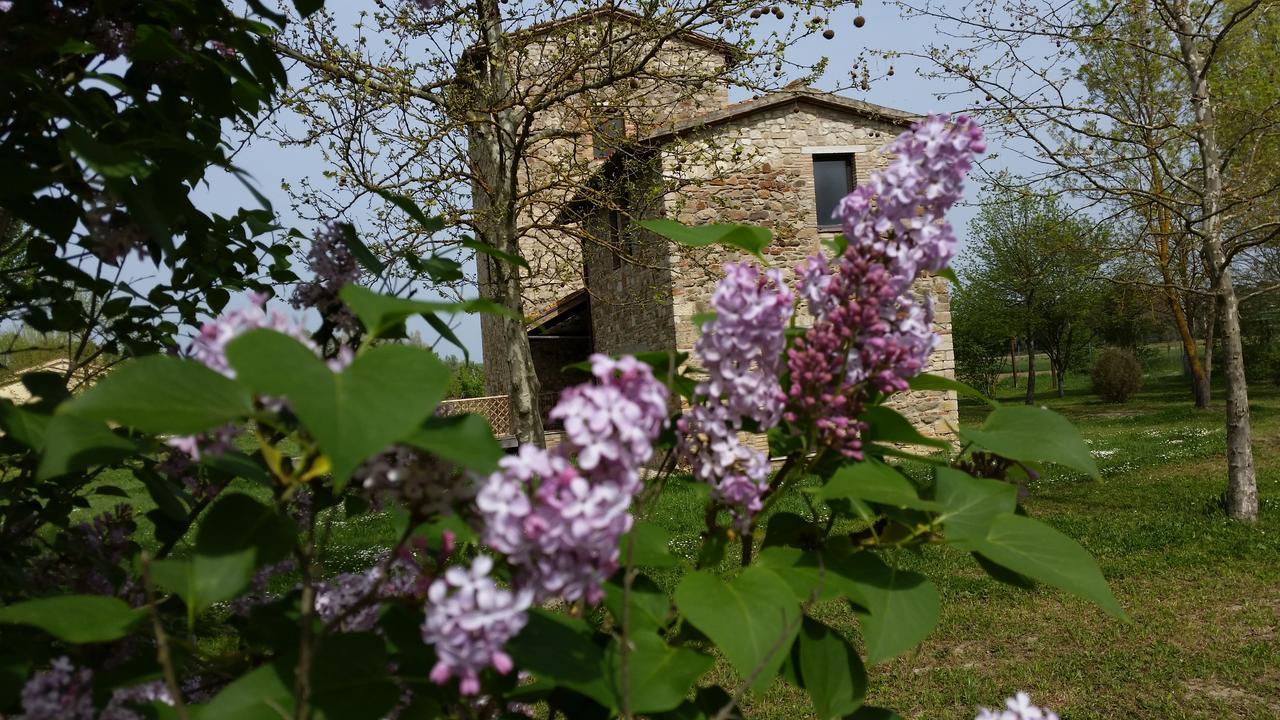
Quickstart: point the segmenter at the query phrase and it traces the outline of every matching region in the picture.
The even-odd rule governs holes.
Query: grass
[[[1020,688],[1070,720],[1235,718],[1257,720],[1280,718],[1280,389],[1266,384],[1251,389],[1255,456],[1263,501],[1261,523],[1251,527],[1228,521],[1215,504],[1226,483],[1221,388],[1215,388],[1215,406],[1208,412],[1194,411],[1174,357],[1157,364],[1140,394],[1124,406],[1102,403],[1088,393],[1087,376],[1069,375],[1064,399],[1044,383],[1036,400],[1066,415],[1080,427],[1103,471],[1101,482],[1066,473],[1048,474],[1030,488],[1027,510],[1078,540],[1095,556],[1130,619],[1122,623],[1066,593],[1041,587],[1026,592],[990,581],[965,554],[939,549],[899,558],[901,564],[933,578],[943,596],[942,621],[927,641],[912,653],[869,669],[868,703],[896,709],[907,718],[972,718],[978,705],[993,705]],[[376,516],[336,521],[328,570],[335,572],[367,567],[373,554],[395,540],[387,518]],[[702,522],[702,492],[692,484],[674,481],[666,489],[649,515],[672,533],[674,551],[693,556]],[[805,694],[777,680],[767,692],[746,702],[746,717],[782,720],[810,716]],[[816,616],[856,640],[856,623],[847,605],[834,601],[815,608]],[[986,410],[979,404],[961,404],[961,424],[980,424]],[[713,680],[734,686],[735,673],[721,660],[712,671]],[[1006,402],[1019,402],[1024,390],[1010,388],[1007,378],[996,393]],[[778,509],[802,511],[797,500]],[[94,506],[109,506],[115,499],[97,498]]]

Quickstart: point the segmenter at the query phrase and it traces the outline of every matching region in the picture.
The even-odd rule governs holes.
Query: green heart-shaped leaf
[[[404,345],[384,344],[360,354],[343,372],[335,374],[308,348],[291,337],[269,330],[253,330],[235,339],[227,346],[227,356],[239,379],[259,394],[284,398],[331,461],[333,475],[339,489],[345,485],[353,471],[369,457],[410,435],[430,416],[447,389],[448,369],[429,351]]]
[[[692,625],[713,640],[746,681],[750,679],[753,690],[759,692],[767,687],[783,662],[799,628],[800,608],[791,588],[771,570],[756,566],[747,569],[730,583],[725,583],[712,573],[704,571],[687,575],[676,589],[675,598],[679,610]]]

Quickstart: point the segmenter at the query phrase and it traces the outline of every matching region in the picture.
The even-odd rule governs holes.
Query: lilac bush
[[[1051,460],[1090,473],[1091,456],[1075,432],[1046,410],[993,411],[988,436],[1006,425],[1048,427],[1055,438],[1052,454],[1031,450],[1004,457],[976,437],[961,451],[941,442],[936,457],[891,448],[922,441],[885,401],[919,378],[934,347],[931,305],[913,289],[953,257],[955,238],[943,215],[957,199],[982,133],[965,117],[930,116],[890,146],[896,160],[838,206],[846,243],[832,258],[818,252],[795,268],[793,289],[781,270],[734,260],[715,290],[688,370],[681,354],[589,358],[590,379],[563,391],[547,415],[564,425],[561,444],[503,453],[482,422],[437,411],[449,375],[430,352],[398,343],[406,313],[436,313],[438,305],[346,289],[366,277],[349,229],[332,223],[318,234],[309,255],[313,278],[299,285],[291,301],[322,315],[318,331],[268,309],[263,296],[204,325],[184,358],[160,357],[155,364],[205,405],[154,407],[142,373],[112,375],[58,411],[100,430],[105,457],[132,457],[122,445],[147,442],[167,455],[130,465],[153,496],[157,543],[138,553],[129,512],[108,513],[67,532],[94,570],[58,576],[46,555],[26,564],[52,578],[42,590],[82,592],[62,599],[116,623],[86,632],[42,596],[0,610],[0,627],[25,623],[67,645],[102,645],[102,652],[83,650],[36,669],[16,702],[28,720],[55,717],[132,720],[156,702],[204,719],[229,706],[276,713],[286,700],[294,717],[526,716],[733,717],[750,691],[778,677],[807,691],[820,718],[858,716],[864,704],[865,666],[908,652],[938,620],[939,592],[924,576],[890,565],[899,552],[952,544],[1017,573],[1055,584],[1069,566],[1082,594],[1118,615],[1120,609],[1082,548],[1021,512],[1012,476]],[[708,489],[697,549],[687,557],[673,552],[666,529],[645,519],[654,492],[681,480],[677,468]],[[333,528],[381,512],[398,540],[354,566],[330,545]],[[296,364],[343,373],[323,388],[297,387],[272,361],[282,342],[297,342]],[[841,597],[854,604],[862,650],[810,612],[815,603]],[[978,720],[1050,720],[1021,692],[1001,711],[982,710]],[[890,456],[921,466],[935,482],[926,494],[887,462]],[[707,688],[704,678],[714,663],[717,650],[739,678]],[[352,674],[352,696],[324,691],[336,673]],[[727,542],[742,540],[742,564],[725,571]],[[106,680],[129,662],[146,672],[128,683]],[[44,461],[44,472],[60,472],[77,448]],[[1052,572],[1025,560],[1056,547]],[[933,389],[965,388],[935,376]],[[254,443],[232,443],[248,425]],[[260,489],[256,495],[235,489],[241,480]]]

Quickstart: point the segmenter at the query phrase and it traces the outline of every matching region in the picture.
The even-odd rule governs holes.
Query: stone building
[[[790,283],[792,268],[840,230],[829,218],[837,201],[889,160],[881,150],[918,116],[805,87],[791,86],[784,90],[734,104],[724,103],[727,92],[709,92],[695,113],[687,105],[653,123],[626,118],[621,141],[613,138],[609,147],[588,149],[598,159],[586,192],[561,209],[555,224],[573,229],[574,241],[554,247],[558,258],[570,257],[573,271],[543,277],[538,243],[526,246],[531,288],[561,287],[562,292],[552,299],[542,290],[525,295],[530,341],[544,398],[581,378],[562,369],[594,352],[610,354],[672,349],[690,352],[699,333],[695,317],[709,310],[710,298],[724,262],[739,259],[738,253],[721,248],[688,248],[637,227],[635,220],[664,217],[687,224],[748,223],[771,228],[774,238],[764,253],[771,265],[785,269]],[[894,402],[926,434],[949,435],[958,422],[955,393],[912,393]],[[941,338],[928,371],[954,376],[947,281],[937,277],[921,281],[916,291],[933,296],[936,329]],[[499,341],[486,327],[484,363],[491,393],[505,394],[506,369],[490,359],[489,343]],[[585,131],[582,143],[600,142],[601,135]]]

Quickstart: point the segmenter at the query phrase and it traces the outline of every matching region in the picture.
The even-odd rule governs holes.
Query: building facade
[[[724,263],[741,259],[740,253],[720,247],[688,248],[639,228],[636,220],[665,217],[687,224],[748,223],[770,228],[774,238],[763,254],[772,266],[784,269],[790,283],[794,267],[840,231],[830,216],[835,202],[889,161],[882,149],[917,118],[913,114],[803,87],[792,87],[737,104],[726,104],[721,89],[707,90],[696,108],[688,102],[636,122],[629,113],[620,127],[623,141],[601,149],[599,134],[586,133],[570,151],[596,160],[581,195],[562,207],[552,225],[570,229],[554,239],[531,238],[523,247],[531,271],[526,300],[530,342],[545,398],[583,377],[563,368],[596,352],[615,354],[657,350],[691,351],[699,331],[695,318],[710,309],[710,299]],[[955,393],[909,393],[894,399],[894,405],[926,434],[949,437],[958,423]],[[916,292],[932,297],[939,342],[927,370],[954,377],[948,285],[941,277],[919,281]],[[507,375],[488,348],[498,334],[486,332],[485,362],[490,392],[504,394]],[[664,96],[654,92],[652,101],[661,104]],[[690,56],[687,48],[677,51],[686,61]]]

